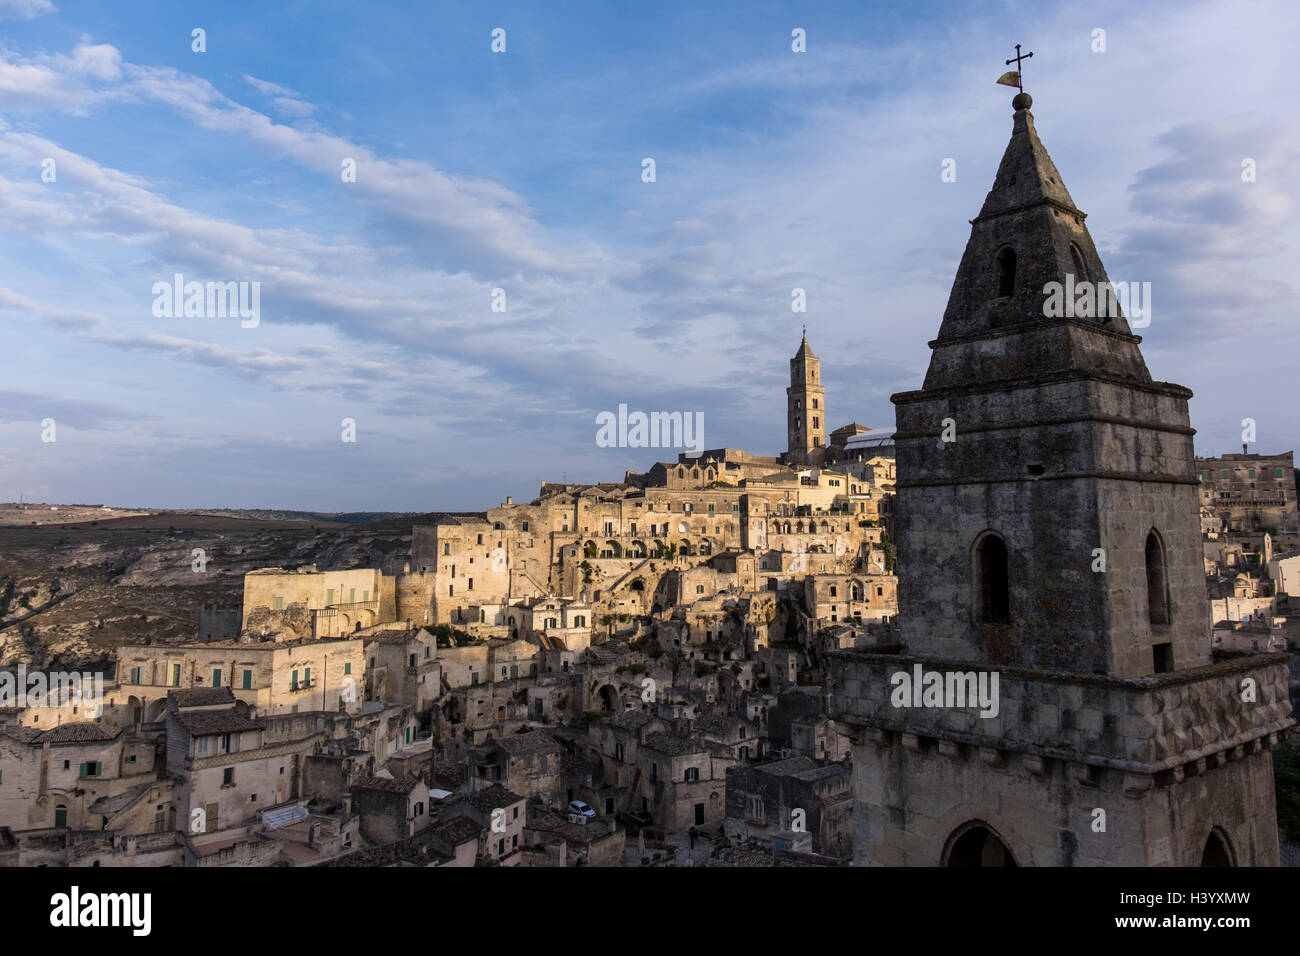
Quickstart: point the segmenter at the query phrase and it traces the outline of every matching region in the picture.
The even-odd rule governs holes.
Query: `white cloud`
[[[15,19],[22,20],[33,19],[42,15],[57,12],[51,0],[0,0],[0,19]]]
[[[297,92],[274,83],[257,78],[245,73],[241,74],[244,80],[269,99],[279,113],[297,118],[309,117],[316,109],[315,105],[308,102]]]

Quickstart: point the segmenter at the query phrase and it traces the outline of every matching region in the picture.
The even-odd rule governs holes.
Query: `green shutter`
[[[292,671],[291,685],[291,689],[298,687],[298,672],[296,669]]]
[[[346,675],[351,674],[351,663],[347,661],[344,665],[344,674]]]
[[[304,684],[309,686],[311,682],[311,671],[310,667],[304,668]]]
[[[215,688],[221,686],[222,674],[221,669],[214,669],[212,675],[212,686]]]
[[[251,689],[252,677],[252,671],[247,669],[243,671],[243,678],[242,689]]]

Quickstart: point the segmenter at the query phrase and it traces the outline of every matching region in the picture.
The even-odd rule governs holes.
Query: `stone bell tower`
[[[1035,131],[1030,97],[1022,91],[1013,101],[1013,133],[961,259],[921,390],[897,394],[896,542],[899,559],[898,643],[839,655],[831,676],[832,711],[855,738],[857,852],[861,863],[927,865],[1277,864],[1278,856],[1270,747],[1292,726],[1284,654],[1212,657],[1187,388],[1153,380],[1079,211]],[[897,688],[932,671],[948,694],[903,696]],[[976,708],[969,693],[980,679],[993,691],[993,705]]]
[[[796,354],[790,361],[790,385],[787,389],[787,426],[788,442],[787,463],[796,466],[820,465],[824,450],[824,440],[827,433],[824,392],[820,379],[820,361],[812,351],[807,341],[806,331]]]
[[[896,515],[900,554],[928,573],[899,578],[904,642],[918,652],[968,660],[1134,677],[1209,663],[1210,626],[1200,542],[1199,492],[1185,387],[1152,380],[1084,222],[1036,131],[1027,106],[1014,113],[1012,137],[961,259],[922,390],[896,395],[898,472]]]

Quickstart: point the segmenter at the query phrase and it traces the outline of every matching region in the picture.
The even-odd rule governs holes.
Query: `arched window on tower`
[[[1088,272],[1080,249],[1075,243],[1071,242],[1069,246],[1074,272],[1075,281],[1076,285],[1081,282],[1089,281]]]
[[[997,534],[988,531],[977,542],[975,554],[977,619],[980,623],[1005,624],[1010,622],[1010,610],[1008,556],[1006,545]]]
[[[997,260],[998,268],[998,297],[1005,297],[1014,295],[1016,267],[1016,255],[1013,249],[1007,248],[1000,253]]]
[[[1167,626],[1170,621],[1168,589],[1164,546],[1158,533],[1153,529],[1148,534],[1145,547],[1145,560],[1147,583],[1149,620],[1153,627]]]

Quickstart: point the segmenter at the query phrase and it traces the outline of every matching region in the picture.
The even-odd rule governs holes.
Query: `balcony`
[[[311,690],[317,686],[317,682],[314,678],[307,680],[303,680],[291,683],[289,689],[289,693],[296,693]]]

